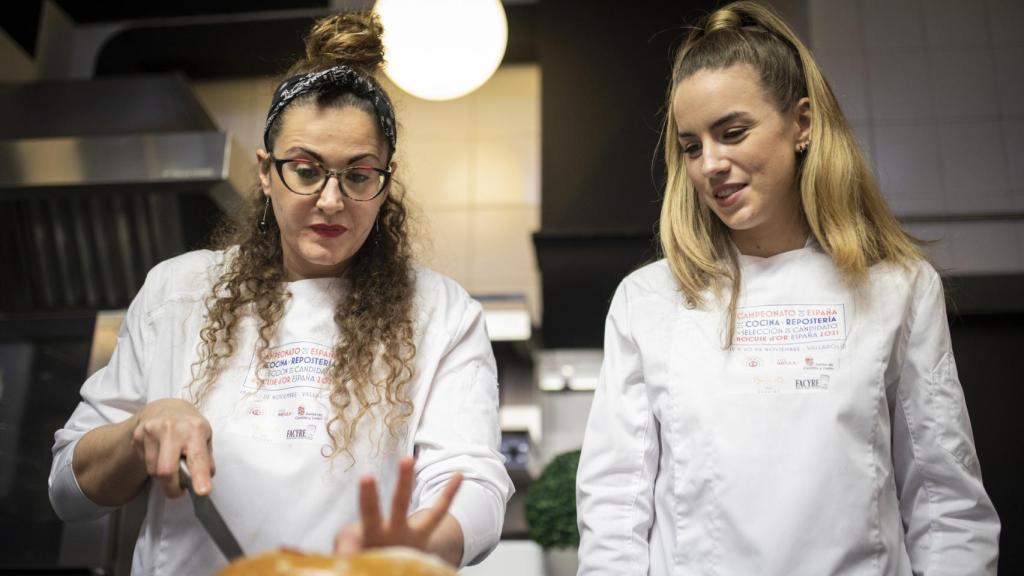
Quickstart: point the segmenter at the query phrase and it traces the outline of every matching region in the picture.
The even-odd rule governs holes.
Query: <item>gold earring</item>
[[[803,142],[802,142],[797,145],[797,153],[802,155],[806,152],[809,146],[810,142],[811,141],[807,140]]]

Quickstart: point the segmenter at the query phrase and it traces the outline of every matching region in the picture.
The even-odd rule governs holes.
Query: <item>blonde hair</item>
[[[770,9],[751,1],[740,1],[723,6],[693,28],[675,58],[669,92],[664,137],[667,177],[659,231],[661,250],[686,300],[696,306],[706,305],[708,289],[719,302],[726,287],[730,288],[725,346],[732,344],[741,276],[736,255],[729,239],[729,229],[701,202],[686,172],[672,106],[679,83],[701,70],[719,70],[738,64],[750,65],[759,75],[761,84],[781,112],[791,111],[801,98],[808,97],[811,111],[810,146],[798,161],[797,169],[802,211],[810,231],[850,285],[856,286],[865,279],[870,266],[887,260],[905,266],[922,258],[917,241],[906,234],[890,211],[832,91],[810,53],[787,24]]]
[[[351,260],[346,273],[348,288],[331,313],[341,338],[334,346],[329,400],[335,413],[327,426],[331,444],[324,452],[328,458],[342,451],[352,457],[351,446],[363,419],[380,411],[390,437],[389,448],[395,448],[414,409],[408,389],[414,374],[415,352],[413,310],[414,284],[404,191],[393,179],[372,233]],[[198,406],[223,370],[226,361],[236,353],[236,334],[240,319],[252,315],[257,321],[256,357],[262,367],[268,359],[269,349],[289,295],[285,287],[280,231],[272,210],[267,212],[267,231],[261,232],[255,224],[266,209],[258,185],[251,198],[248,215],[239,220],[225,219],[214,243],[221,248],[238,247],[224,263],[221,274],[206,299],[206,323],[201,330],[199,356],[193,366],[193,396]],[[330,68],[338,64],[347,64],[371,79],[383,63],[382,28],[375,14],[348,13],[317,20],[306,39],[306,56],[291,66],[288,76]],[[350,92],[335,90],[298,97],[288,107],[308,105],[357,108],[376,116],[373,104]],[[287,123],[287,108],[271,128],[268,144],[271,149],[282,124]]]

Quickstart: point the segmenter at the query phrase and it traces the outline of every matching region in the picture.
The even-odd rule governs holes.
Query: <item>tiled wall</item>
[[[856,131],[896,214],[909,219],[908,230],[924,238],[939,241],[928,250],[937,267],[956,274],[1024,273],[1024,72],[1024,3],[1019,0],[808,0],[811,47]]]
[[[401,117],[404,141],[400,170],[412,196],[421,209],[428,240],[423,247],[423,260],[430,265],[454,277],[475,294],[519,292],[526,295],[536,325],[539,321],[539,279],[531,235],[539,226],[540,194],[540,69],[538,65],[504,66],[483,87],[468,96],[448,102],[427,102],[392,89]]]
[[[482,88],[462,98],[445,102],[433,102],[417,99],[389,85],[389,92],[395,101],[400,128],[397,177],[406,185],[418,224],[417,247],[421,262],[454,278],[474,294],[515,293],[525,294],[535,324],[539,322],[540,288],[531,235],[539,226],[540,184],[540,68],[536,65],[503,66]],[[272,81],[260,79],[194,83],[198,95],[221,128],[230,131],[240,146],[253,151],[261,145],[262,124],[274,85]]]

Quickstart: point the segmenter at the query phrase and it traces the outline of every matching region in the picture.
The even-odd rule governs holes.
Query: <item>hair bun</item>
[[[358,69],[371,75],[375,74],[384,62],[384,49],[382,39],[383,27],[377,15],[370,12],[349,12],[328,16],[316,21],[306,37],[305,43],[306,61],[315,68],[326,68],[343,64]]]
[[[774,27],[768,24],[778,18],[770,7],[748,0],[737,0],[717,10],[709,16],[704,27],[706,33],[710,33],[725,30],[757,30],[768,33]]]
[[[716,11],[709,17],[705,27],[707,33],[716,32],[721,30],[740,29],[743,25],[743,19],[741,15],[728,7]]]

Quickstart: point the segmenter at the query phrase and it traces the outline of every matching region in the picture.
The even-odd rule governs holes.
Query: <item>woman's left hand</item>
[[[410,456],[400,460],[398,481],[392,498],[391,517],[385,520],[381,516],[376,483],[372,477],[363,477],[360,482],[360,502],[361,522],[348,525],[339,532],[335,544],[335,552],[344,555],[370,548],[394,546],[410,547],[439,554],[446,560],[456,565],[461,560],[462,534],[458,523],[447,512],[462,481],[462,475],[456,472],[449,481],[437,502],[431,508],[423,509],[409,516],[408,512],[414,481],[414,461]],[[455,550],[459,551],[457,557],[451,557]]]

